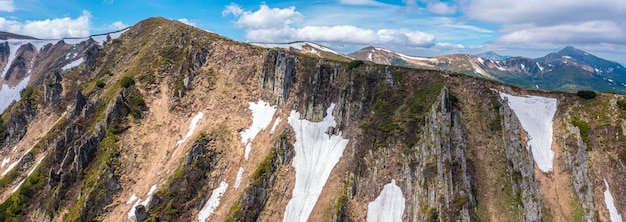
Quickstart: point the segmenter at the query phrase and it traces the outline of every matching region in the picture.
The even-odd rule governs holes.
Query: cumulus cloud
[[[82,37],[89,36],[89,29],[91,17],[91,13],[85,10],[79,17],[73,19],[69,17],[21,22],[14,20],[7,20],[6,18],[0,17],[0,29],[9,32],[31,36],[39,38],[49,38],[53,39],[67,37]]]
[[[237,5],[230,4],[222,14],[225,15],[232,14],[238,18],[236,24],[242,27],[255,29],[266,28],[279,28],[304,21],[304,17],[301,13],[296,11],[294,6],[287,8],[270,8],[263,3],[258,10],[254,12],[248,11],[244,11]]]
[[[15,11],[14,2],[13,0],[0,0],[0,11],[11,12]]]
[[[197,23],[195,21],[185,18],[180,18],[176,20],[180,22],[191,26],[198,27]]]
[[[296,26],[304,22],[304,16],[293,7],[285,8],[270,8],[266,5],[261,5],[258,11],[244,11],[237,5],[230,4],[224,11],[225,15],[232,14],[239,19],[234,24],[246,29],[246,40],[256,42],[284,42],[304,40],[304,41],[341,43],[369,45],[373,44],[380,45],[428,46],[433,45],[436,38],[433,34],[426,33],[418,31],[405,29],[369,29],[348,25],[322,26]]]
[[[124,29],[128,27],[129,26],[120,21],[115,21],[117,22],[114,22],[108,25],[108,29],[115,30],[120,30]]]

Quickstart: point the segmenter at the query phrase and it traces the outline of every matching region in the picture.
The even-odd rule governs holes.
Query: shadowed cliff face
[[[116,39],[88,52],[89,58],[82,66],[52,74],[33,86],[33,94],[20,100],[4,114],[0,126],[3,143],[0,152],[6,160],[0,170],[8,172],[0,178],[0,220],[95,220],[114,221],[135,220],[190,221],[206,217],[208,221],[278,221],[284,219],[290,201],[303,190],[296,174],[306,172],[323,184],[307,217],[309,221],[365,221],[370,204],[384,193],[380,200],[404,200],[403,221],[587,221],[608,220],[609,212],[604,196],[606,178],[618,213],[625,214],[626,203],[618,197],[626,196],[626,148],[626,112],[618,105],[626,102],[626,96],[602,93],[592,100],[584,100],[572,94],[518,88],[459,74],[365,63],[354,67],[345,62],[275,49],[268,49],[237,42],[166,19],[154,18],[140,22]],[[529,134],[508,102],[500,96],[500,92],[516,96],[530,95],[557,99],[557,110],[554,117],[551,150],[555,153],[552,173],[544,173],[536,166],[528,140]],[[325,141],[348,141],[341,155],[322,157],[321,168],[330,170],[329,176],[294,168],[313,153],[330,146]],[[275,113],[260,113],[252,104],[260,100],[275,108]],[[240,137],[254,126],[256,135],[242,143]],[[272,119],[266,125],[258,126],[256,118]],[[393,187],[394,192],[382,192],[385,186]],[[318,130],[320,123],[330,126]]]

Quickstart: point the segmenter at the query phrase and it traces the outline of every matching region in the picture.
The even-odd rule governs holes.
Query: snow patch
[[[240,133],[241,137],[241,142],[246,145],[245,154],[245,160],[249,159],[249,155],[252,146],[252,142],[258,133],[263,130],[267,128],[271,122],[274,114],[276,110],[276,106],[271,106],[267,103],[261,100],[255,103],[249,102],[249,108],[252,112],[252,123],[251,127]]]
[[[19,188],[25,181],[37,168],[45,157],[41,157],[34,166],[29,172],[26,177],[16,186],[14,188],[11,192],[11,194],[15,193]]]
[[[544,69],[544,67],[540,66],[540,65],[537,61],[536,63],[537,67],[539,68],[542,73]]]
[[[472,63],[472,65],[475,70],[475,72],[484,76],[489,76],[483,69],[476,65],[477,64]]]
[[[8,164],[9,162],[10,164],[10,159],[9,157],[5,157],[2,162],[0,166],[0,168],[2,168]]]
[[[244,168],[242,167],[240,167],[236,176],[235,185],[234,183],[234,188],[236,189],[240,186],[243,176]]]
[[[270,134],[274,134],[276,128],[282,120],[280,117],[276,117],[278,118],[275,120],[270,132]]]
[[[228,186],[228,184],[224,181],[222,181],[219,186],[219,187],[213,190],[211,195],[201,210],[198,215],[198,221],[200,222],[204,222],[214,211],[219,205],[220,198],[225,192]]]
[[[27,43],[28,42],[20,41],[7,41],[9,48],[9,56],[7,60],[7,62],[2,72],[1,78],[4,78],[14,59],[15,59],[16,53],[21,46]]]
[[[84,58],[80,58],[78,59],[73,61],[69,63],[62,67],[62,70],[67,70],[78,66],[84,62]]]
[[[2,84],[2,88],[0,88],[0,113],[3,113],[5,109],[9,107],[13,101],[17,101],[21,97],[20,92],[28,86],[28,82],[30,81],[30,76],[29,76],[21,80],[17,85],[13,87],[8,87],[10,86],[6,84]]]
[[[372,58],[373,54],[370,52],[368,55],[368,60],[373,62],[373,56]]]
[[[562,58],[569,59],[573,58],[572,57],[568,56],[562,56]]]
[[[535,161],[539,169],[543,172],[547,173],[553,171],[553,166],[554,154],[551,148],[553,132],[553,118],[556,111],[557,104],[557,100],[553,98],[548,98],[536,96],[530,96],[522,97],[514,96],[504,93],[499,93],[502,99],[507,98],[509,105],[516,115],[525,131],[528,133],[527,144],[527,149],[531,150]]]
[[[368,204],[368,208],[366,222],[401,222],[405,207],[405,199],[402,192],[401,188],[395,184],[395,180],[392,180],[389,184],[385,185],[379,196],[373,201]]]
[[[521,69],[525,69],[525,64],[520,64]]]
[[[175,147],[177,147],[181,145],[183,143],[190,137],[191,137],[195,130],[200,119],[202,119],[204,115],[202,112],[199,112],[192,120],[188,128],[188,132],[187,133],[184,137],[177,141]]]
[[[146,195],[146,199],[143,201],[139,198],[133,193],[129,199],[126,203],[127,204],[131,204],[134,200],[135,202],[131,207],[128,213],[127,214],[127,218],[130,219],[135,216],[135,208],[140,205],[142,205],[146,208],[151,199],[154,192],[157,188],[156,184],[152,185]]]
[[[133,193],[129,199],[126,203],[127,205],[132,203],[136,201],[138,198],[136,195],[136,194]]]
[[[483,58],[479,57],[477,57],[477,59],[480,63],[484,65],[484,62]]]
[[[331,172],[335,165],[340,159],[349,140],[343,138],[340,131],[337,135],[332,135],[328,133],[329,129],[336,127],[337,123],[332,114],[335,104],[331,104],[326,113],[326,117],[320,122],[311,122],[305,119],[300,119],[300,113],[292,110],[288,119],[288,122],[294,130],[296,138],[294,146],[295,150],[295,155],[292,164],[295,170],[295,185],[292,192],[292,196],[286,208],[283,221],[287,222],[302,221],[306,221],[314,207]]]
[[[606,188],[604,195],[605,203],[609,211],[610,216],[610,220],[613,222],[622,222],[622,218],[620,214],[618,212],[616,206],[615,206],[613,197],[610,191],[609,185],[604,177],[604,181]]]

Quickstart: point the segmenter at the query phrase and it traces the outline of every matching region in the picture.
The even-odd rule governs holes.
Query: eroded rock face
[[[63,92],[63,88],[61,84],[62,79],[60,73],[58,72],[54,72],[54,74],[52,74],[45,79],[43,87],[44,87],[44,103],[48,105],[52,105],[53,104],[59,100],[62,92]]]
[[[578,127],[570,126],[568,124],[568,129],[564,134],[565,141],[567,141],[564,146],[564,160],[566,167],[571,173],[571,181],[578,199],[584,212],[584,219],[588,221],[595,221],[598,219],[596,214],[597,210],[594,201],[594,190],[593,181],[590,175],[590,171],[588,161],[587,145],[582,140]]]
[[[511,182],[514,194],[520,195],[523,206],[519,206],[524,208],[523,219],[527,221],[537,221],[541,220],[541,208],[539,196],[539,185],[534,176],[534,164],[532,154],[529,150],[522,146],[520,130],[521,128],[520,123],[506,101],[502,101],[502,105],[500,112],[503,116],[502,127],[503,141],[509,168],[510,174],[508,175]]]
[[[296,61],[295,56],[279,51],[271,51],[267,56],[263,70],[263,77],[261,83],[261,87],[271,90],[277,104],[284,104],[289,97],[290,91],[296,72]]]
[[[426,124],[420,141],[415,148],[417,167],[413,171],[408,165],[404,167],[405,177],[410,187],[407,200],[414,206],[423,206],[426,210],[416,208],[408,209],[405,218],[414,221],[426,221],[438,218],[445,221],[471,221],[475,201],[474,195],[472,191],[472,177],[469,172],[466,155],[465,133],[459,120],[460,116],[458,112],[448,99],[448,89],[444,87],[437,102],[433,105],[426,118]]]

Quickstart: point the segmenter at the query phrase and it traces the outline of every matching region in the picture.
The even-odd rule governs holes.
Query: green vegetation
[[[63,221],[79,221],[83,217],[82,212],[89,198],[91,200],[98,200],[104,193],[106,189],[104,187],[104,180],[107,176],[109,172],[115,172],[116,169],[120,167],[119,155],[119,147],[117,144],[117,139],[113,132],[108,130],[104,139],[100,143],[99,153],[95,160],[95,167],[86,175],[79,193],[77,194],[77,198],[69,212],[64,216]],[[90,211],[101,206],[92,206],[86,210]]]
[[[129,76],[124,76],[120,81],[120,86],[124,88],[129,88],[129,87],[134,85],[135,83],[133,77]]]
[[[588,100],[592,99],[596,97],[596,92],[589,90],[582,90],[577,92],[577,95],[582,98]]]
[[[587,151],[590,151],[591,149],[591,144],[589,141],[590,126],[584,121],[575,118],[573,119],[572,120],[572,124],[577,127],[579,128],[580,134],[582,138],[583,142],[585,142],[587,145]]]
[[[349,69],[353,69],[358,67],[364,64],[364,61],[360,60],[353,60],[348,63],[348,67]]]
[[[95,84],[96,87],[100,88],[104,88],[106,86],[106,82],[105,84],[102,80],[97,80]]]
[[[228,215],[224,220],[224,222],[235,222],[239,221],[237,217],[237,215],[241,213],[241,203],[243,200],[243,196],[240,196],[237,201],[235,201],[229,210]]]
[[[31,86],[29,86],[25,88],[22,94],[21,99],[22,100],[26,100],[31,98],[34,92],[34,88]]]
[[[457,106],[458,107],[459,100],[458,97],[451,92],[448,95],[448,100],[450,101],[453,106]]]
[[[113,76],[113,74],[110,70],[106,70],[104,73],[104,74],[109,76]]]
[[[626,110],[626,101],[622,100],[618,100],[617,103],[618,107],[622,110]]]
[[[4,203],[0,204],[0,221],[21,221],[20,218],[26,211],[26,209],[31,201],[36,201],[37,197],[35,191],[38,190],[43,189],[46,183],[45,175],[40,172],[38,167],[33,174],[27,178],[17,191],[10,196]]]

